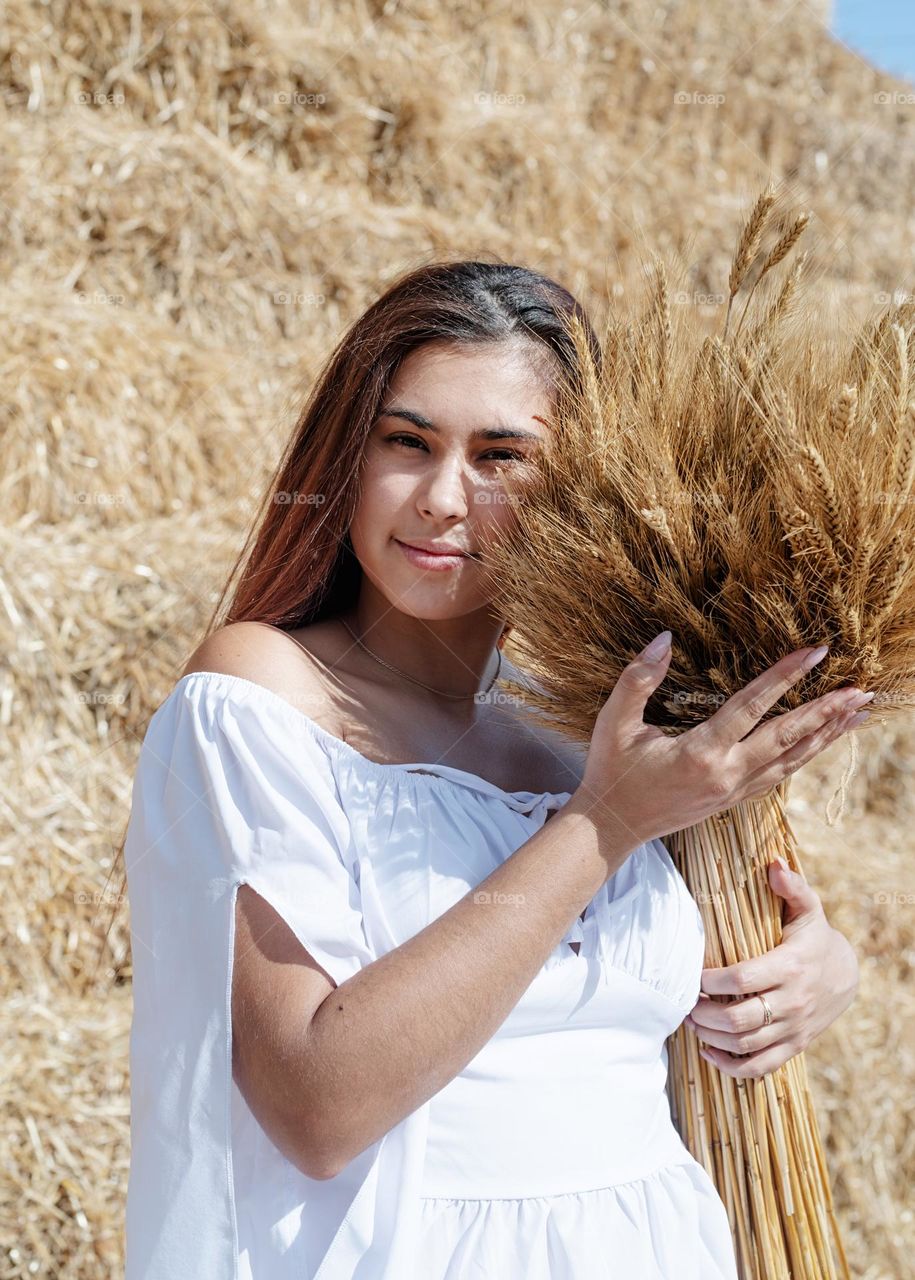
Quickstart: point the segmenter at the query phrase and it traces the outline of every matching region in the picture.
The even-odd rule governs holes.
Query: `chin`
[[[380,589],[390,605],[404,615],[431,622],[447,621],[464,617],[484,607],[487,602],[481,599],[457,596],[434,583],[417,583],[413,581],[405,584],[401,590]]]

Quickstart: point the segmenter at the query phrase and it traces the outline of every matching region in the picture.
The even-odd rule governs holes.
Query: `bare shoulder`
[[[310,660],[304,644],[298,643],[279,629],[254,622],[241,621],[221,627],[203,640],[184,667],[182,677],[197,671],[215,672],[239,677],[260,685],[282,697],[333,732],[333,703],[317,660]]]

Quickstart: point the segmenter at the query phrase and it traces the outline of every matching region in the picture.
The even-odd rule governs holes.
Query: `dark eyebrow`
[[[542,444],[542,437],[536,433],[513,427],[494,427],[475,430],[470,439],[480,440],[528,439]],[[379,411],[378,418],[386,416],[401,418],[419,427],[440,435],[440,429],[422,414],[412,410],[395,406],[386,406]]]

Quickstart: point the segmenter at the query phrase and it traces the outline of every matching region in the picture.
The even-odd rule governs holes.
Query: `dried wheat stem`
[[[897,496],[900,502],[905,502],[911,496],[913,481],[915,477],[915,401],[909,401],[900,430],[894,480]]]
[[[623,584],[635,602],[646,608],[650,607],[653,597],[649,584],[637,570],[620,542],[611,535],[607,540],[606,550],[595,546],[591,551],[592,556],[602,562],[612,564],[614,574],[618,574]]]
[[[855,425],[855,419],[858,401],[858,394],[857,387],[853,385],[843,385],[831,415],[830,428],[836,439],[840,442],[847,442]]]
[[[750,386],[757,363],[757,359],[742,349],[737,352],[737,363],[741,376],[748,387]]]
[[[735,340],[739,335],[751,303],[752,298],[759,283],[768,272],[782,261],[793,247],[809,222],[809,213],[803,212],[797,218],[792,225],[780,238],[769,252],[749,292],[735,336]]]
[[[729,291],[731,298],[737,293],[757,252],[762,233],[767,222],[775,199],[775,189],[770,183],[757,199],[742,231],[735,256],[729,274]]]
[[[775,625],[787,634],[795,648],[803,648],[807,643],[798,624],[794,609],[782,590],[765,587],[754,592],[757,603],[763,608],[765,617],[773,620],[773,630],[775,630]]]
[[[894,345],[895,360],[893,370],[893,389],[894,411],[892,424],[894,431],[898,431],[905,418],[909,399],[910,375],[908,356],[908,344],[905,330],[900,324],[895,323],[891,326]]]
[[[747,341],[755,346],[762,346],[764,338],[769,338],[768,351],[773,358],[777,350],[777,344],[773,341],[780,325],[794,310],[798,284],[808,259],[807,252],[802,252],[796,259],[794,264],[786,278],[776,299],[764,317],[750,332]]]
[[[802,560],[804,568],[809,573],[827,574],[831,572],[837,575],[840,573],[840,566],[834,550],[828,538],[815,521],[814,515],[795,505],[791,514],[791,527],[786,530],[786,535],[791,545],[793,553]]]
[[[729,273],[729,298],[724,327],[723,336],[726,340],[733,301],[757,253],[761,236],[775,201],[775,189],[770,183],[758,197],[745,224],[738,242],[738,246]]]
[[[596,366],[592,357],[585,332],[578,316],[572,316],[573,334],[581,371],[582,394],[576,398],[576,406],[587,430],[590,439],[596,444],[604,439],[606,433],[604,426],[604,398]]]
[[[854,564],[854,557],[864,532],[867,513],[866,480],[860,462],[856,458],[853,464],[846,471],[848,490],[846,498],[846,523],[848,531],[848,545],[853,549],[852,558]]]
[[[861,620],[860,615],[856,607],[849,603],[844,586],[838,579],[834,579],[829,583],[830,597],[833,604],[835,614],[839,621],[841,635],[844,643],[856,646],[861,642]]]
[[[871,322],[865,334],[860,334],[855,338],[853,351],[848,364],[846,382],[857,384],[861,400],[865,399],[865,390],[872,379],[877,363],[886,330],[890,322],[890,312],[885,312],[877,321]]]
[[[770,251],[763,263],[757,281],[784,259],[793,247],[808,224],[810,215],[803,211]]]
[[[800,440],[794,406],[785,388],[780,386],[776,391],[775,396],[777,421],[782,430],[787,441],[799,444]]]
[[[676,553],[677,548],[669,526],[666,512],[663,507],[640,508],[639,513],[643,518],[648,526],[660,534],[672,552]]]
[[[835,486],[824,459],[816,447],[808,444],[803,446],[801,451],[802,463],[813,490],[820,503],[820,509],[814,511],[814,516],[818,518],[822,512],[822,520],[817,519],[835,547],[844,543],[841,532],[841,519]]]
[[[888,571],[879,581],[879,591],[873,602],[870,623],[872,629],[877,630],[889,613],[903,583],[910,571],[912,551],[901,529],[893,537],[881,561],[881,565]]]
[[[655,271],[655,286],[654,309],[658,337],[657,368],[659,383],[663,388],[672,337],[672,325],[667,275],[664,263],[660,258],[656,258],[654,263]]]
[[[865,579],[868,574],[873,553],[875,549],[875,540],[871,535],[866,534],[856,542],[851,570],[852,578],[857,581]]]
[[[671,1040],[671,1107],[681,1135],[715,1181],[725,1203],[742,1280],[769,1280],[791,1274],[813,1280],[848,1279],[848,1269],[835,1221],[827,1170],[802,1057],[797,1056],[759,1080],[736,1080],[696,1058],[696,1047],[681,1027]],[[705,932],[705,965],[718,968],[773,949],[781,941],[780,908],[768,886],[763,863],[778,851],[800,873],[794,839],[783,810],[785,786],[758,802],[748,802],[695,827],[674,834],[668,843],[675,861],[700,906]]]

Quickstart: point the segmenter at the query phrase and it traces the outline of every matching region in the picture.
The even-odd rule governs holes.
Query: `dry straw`
[[[789,690],[763,721],[845,685],[877,690],[872,706],[889,713],[909,708],[915,695],[915,406],[911,398],[915,307],[892,307],[841,346],[824,340],[813,307],[799,307],[803,258],[779,271],[803,232],[807,216],[779,214],[779,199],[770,187],[758,198],[740,237],[730,274],[727,312],[721,337],[704,335],[694,310],[679,306],[672,318],[666,272],[656,263],[645,313],[635,325],[610,315],[595,362],[577,321],[570,328],[584,370],[580,385],[560,387],[540,467],[505,480],[518,522],[491,548],[492,588],[500,593],[520,660],[537,684],[504,683],[573,738],[587,742],[597,713],[624,667],[661,628],[673,631],[672,657],[665,681],[648,701],[646,720],[675,735],[710,717],[721,703],[793,649],[827,643],[829,657]],[[670,1043],[671,1108],[685,1142],[712,1176],[728,1210],[742,1280],[822,1280],[847,1274],[802,1053],[763,1077],[734,1078],[699,1057],[695,1040],[681,1027]],[[780,854],[799,872],[797,847],[786,816],[787,780],[768,793],[664,839],[699,906],[706,931],[706,966],[723,966],[767,952],[781,941],[781,903],[768,886],[767,865]],[[731,324],[742,294],[747,294],[738,324]]]

